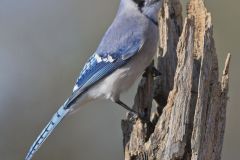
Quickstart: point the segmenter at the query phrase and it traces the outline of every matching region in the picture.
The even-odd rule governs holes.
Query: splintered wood
[[[190,0],[187,9],[187,16],[182,27],[181,4],[179,0],[164,0],[162,9],[160,13],[160,40],[157,66],[162,75],[154,79],[150,72],[141,80],[135,100],[134,109],[138,111],[147,113],[146,119],[135,119],[129,113],[125,120],[122,120],[122,125],[125,160],[220,160],[225,127],[228,86],[229,80],[229,75],[230,53],[227,58],[221,82],[219,76],[218,63],[213,36],[213,30],[210,13],[206,9],[202,0]],[[157,112],[151,112],[153,99],[157,104]]]

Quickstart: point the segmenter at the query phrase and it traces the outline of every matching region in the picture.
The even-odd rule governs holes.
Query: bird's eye
[[[132,0],[139,6],[137,7],[142,8],[144,5],[145,1],[143,0]]]

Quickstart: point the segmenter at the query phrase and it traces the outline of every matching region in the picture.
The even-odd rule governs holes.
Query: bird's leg
[[[148,120],[146,120],[146,112],[142,113],[142,114],[137,112],[128,106],[123,102],[120,100],[118,100],[114,102],[118,104],[130,112],[131,115],[132,113],[132,117],[131,118],[135,119],[139,118],[143,121],[147,122],[151,122]]]
[[[115,102],[127,110],[136,114],[137,114],[137,112],[133,110],[133,109],[129,107],[124,103],[120,100],[118,100]]]
[[[120,100],[118,100],[116,101],[115,102],[127,110],[132,113],[137,117],[140,115],[134,110],[128,106]]]
[[[148,66],[150,67],[146,68],[144,74],[143,72],[143,77],[146,77],[147,76],[147,72],[151,71],[149,72],[151,73],[153,77],[157,77],[162,75],[160,71],[154,66]]]

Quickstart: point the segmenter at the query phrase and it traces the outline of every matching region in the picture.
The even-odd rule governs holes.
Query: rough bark
[[[144,119],[135,119],[129,113],[126,119],[122,121],[123,139],[125,160],[177,160],[182,159],[191,160],[198,160],[221,159],[221,153],[225,126],[229,73],[230,53],[227,58],[221,81],[219,81],[219,76],[218,63],[213,36],[213,30],[210,13],[206,9],[202,0],[190,0],[187,9],[187,16],[182,27],[181,5],[179,0],[165,0],[160,15],[160,38],[159,51],[157,61],[157,67],[163,75],[157,78],[153,78],[150,69],[142,79],[139,85],[133,108],[141,113],[147,113]],[[155,100],[157,107],[156,113],[152,111],[152,100]]]

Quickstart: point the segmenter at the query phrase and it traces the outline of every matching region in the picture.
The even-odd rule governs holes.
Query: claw
[[[162,75],[162,74],[156,67],[152,67],[152,71],[153,77],[157,77]]]
[[[133,112],[129,112],[128,114],[129,120],[134,121],[139,118],[139,115]]]
[[[150,69],[150,67],[146,69],[142,76],[144,77],[148,77],[147,76],[148,71],[150,71],[150,73],[151,73],[153,77],[157,77],[162,75],[160,71],[154,66],[153,65]]]
[[[136,121],[138,119],[142,120],[140,121],[148,122],[147,117],[146,119],[147,114],[145,112],[141,113],[132,112],[128,112],[128,119],[131,121]]]

